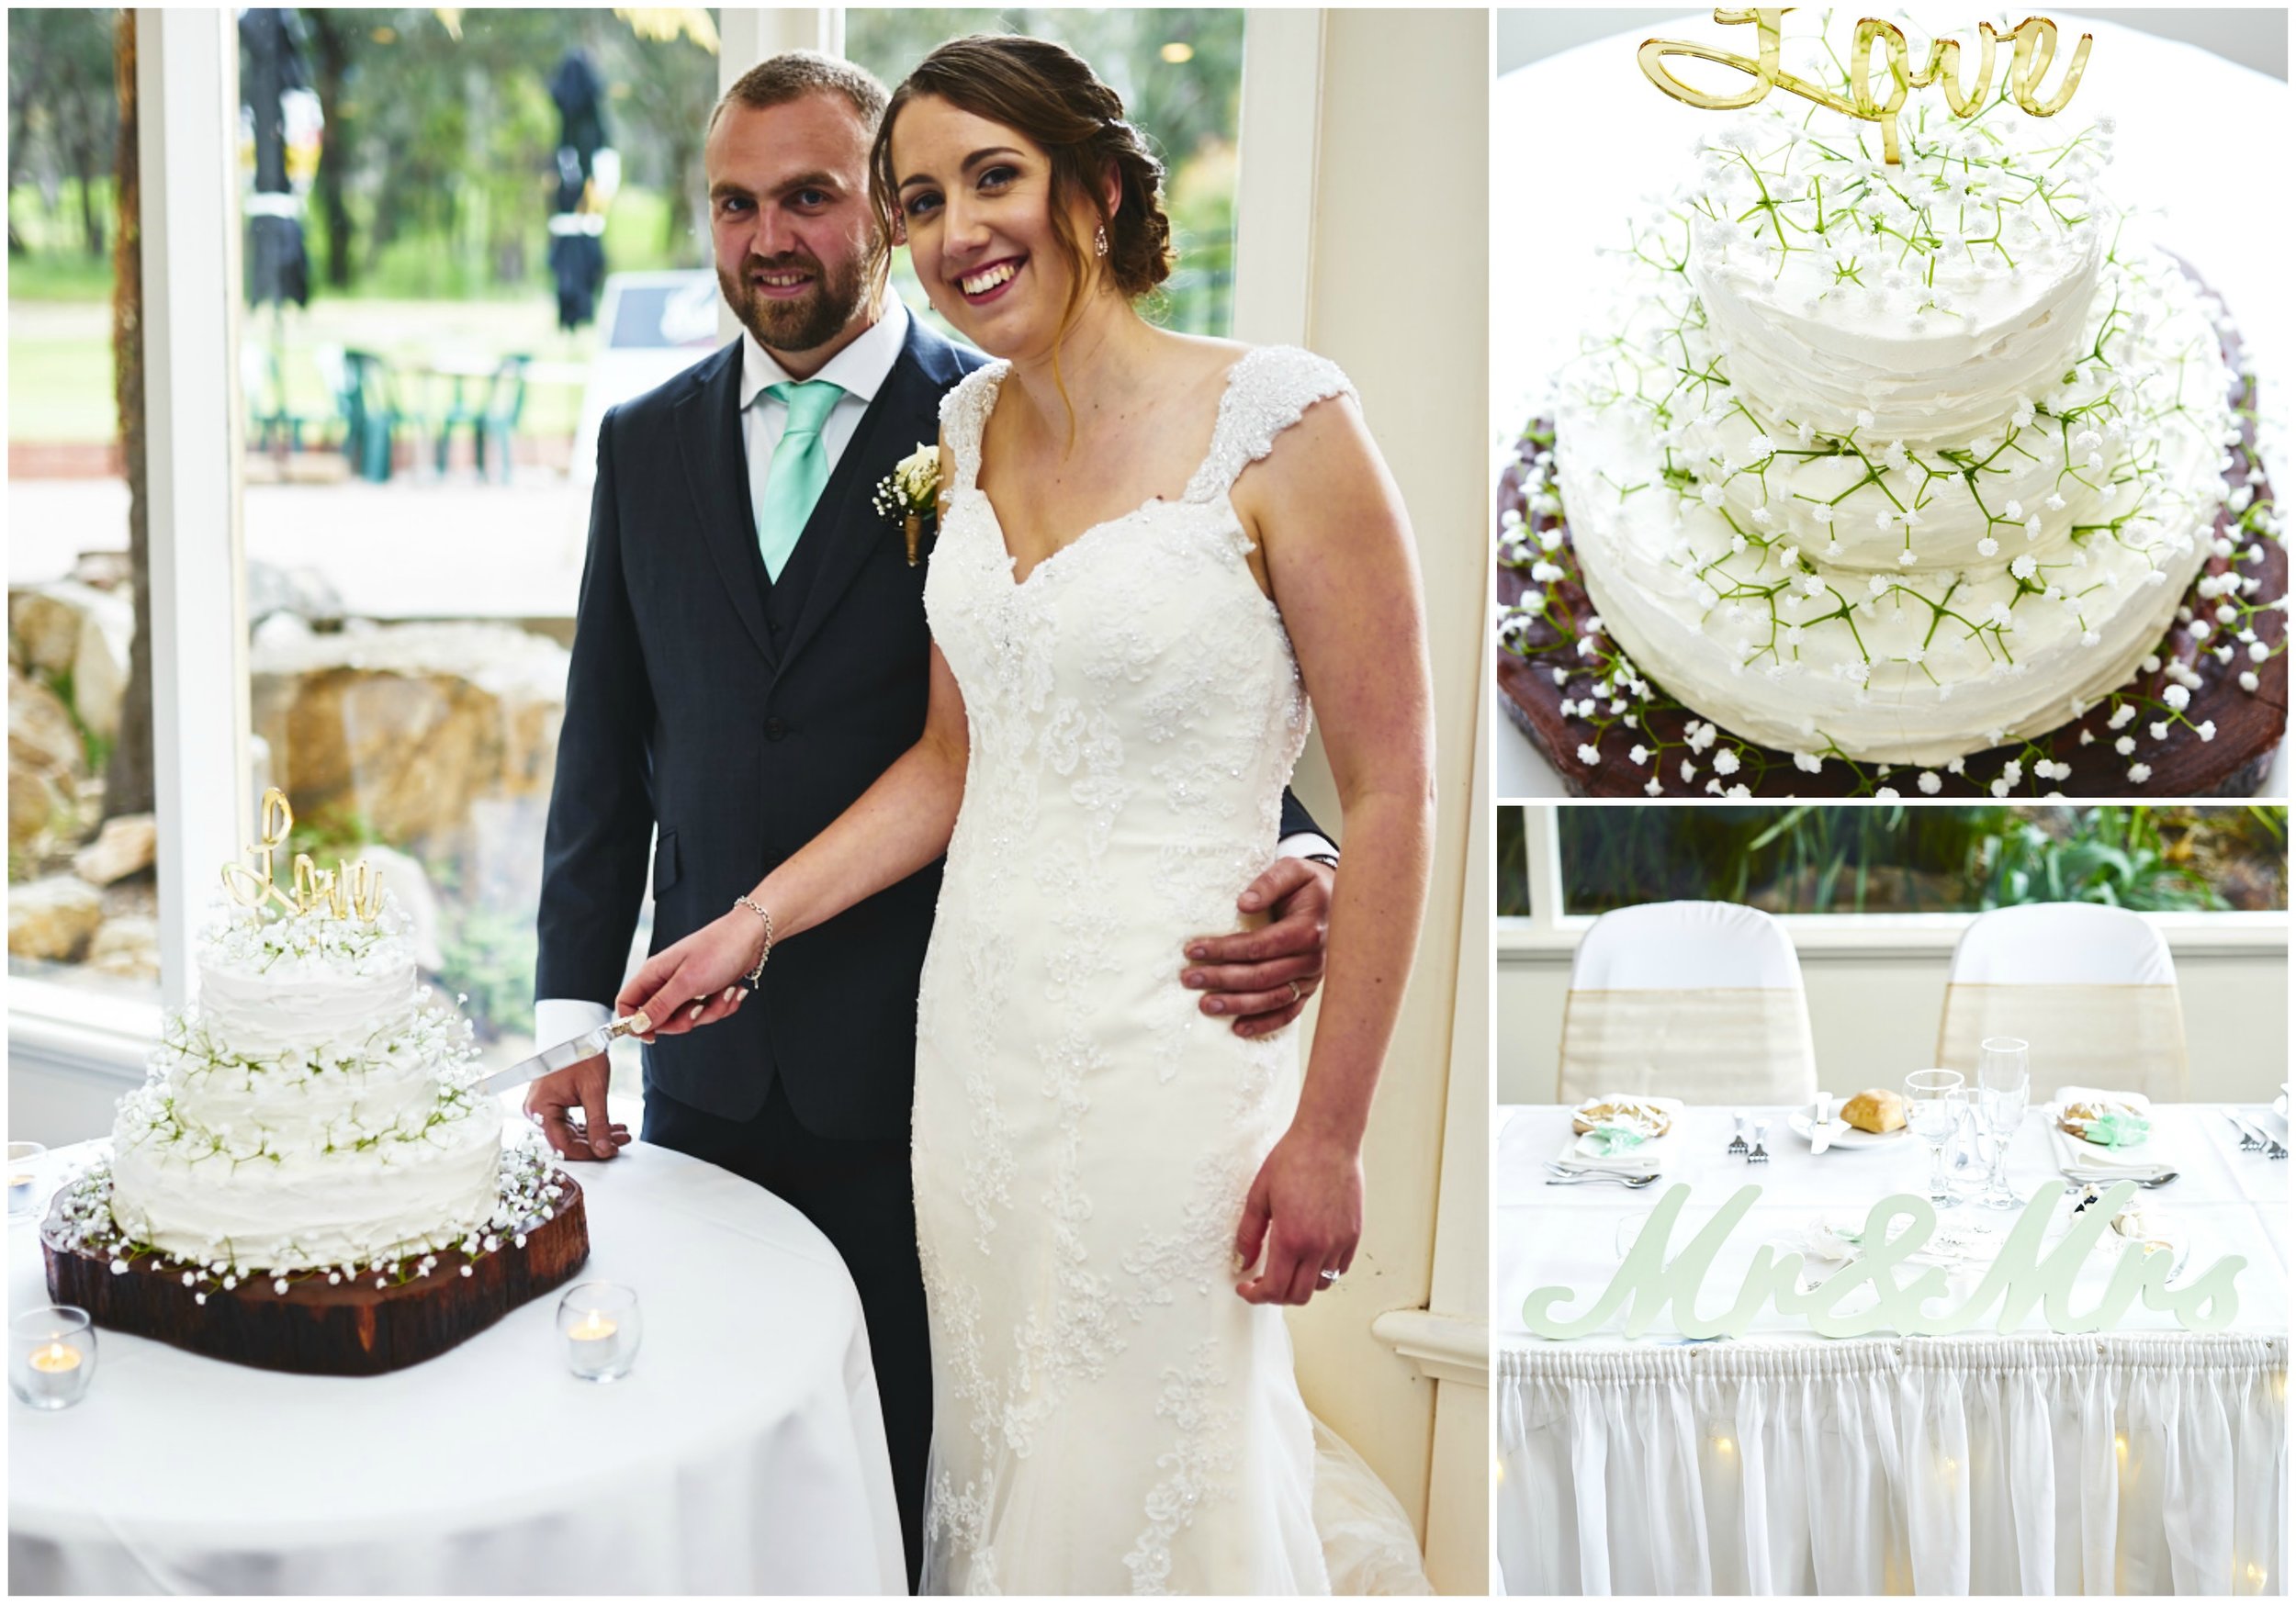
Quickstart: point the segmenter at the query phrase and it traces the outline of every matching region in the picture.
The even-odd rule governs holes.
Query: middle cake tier
[[[1607,632],[1644,675],[1729,732],[1787,751],[1930,765],[2053,729],[2125,681],[2157,643],[2209,549],[2234,423],[2214,306],[2165,254],[2117,245],[2098,266],[2076,356],[2053,383],[2011,392],[2004,421],[1965,440],[1893,441],[1859,415],[1839,433],[1772,411],[1732,382],[1730,355],[1714,337],[1682,251],[1645,251],[1616,328],[1569,369],[1557,402],[1556,474],[1587,589]]]

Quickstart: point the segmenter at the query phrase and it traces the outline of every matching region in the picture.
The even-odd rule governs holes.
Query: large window
[[[2275,912],[2288,907],[2285,807],[1853,806],[1564,806],[1552,812],[1556,914],[1578,917],[1656,900],[1713,900],[1742,903],[1780,914],[1960,914],[2032,902],[2082,900],[2158,913]],[[1503,916],[1532,914],[1533,847],[1522,808],[1501,809],[1500,898]]]
[[[535,907],[600,414],[715,350],[722,320],[709,249],[701,144],[725,74],[715,11],[698,8],[253,8],[214,17],[204,75],[171,98],[184,127],[217,127],[204,105],[235,68],[240,113],[231,143],[242,276],[197,300],[210,334],[229,319],[243,449],[235,477],[245,582],[250,800],[276,784],[296,808],[295,850],[375,861],[416,917],[425,978],[463,1003],[495,1062],[531,1049]],[[90,1014],[39,987],[17,993],[23,1016],[107,1020],[120,1066],[159,997],[161,937],[189,913],[160,909],[155,845],[171,817],[222,857],[236,844],[155,793],[149,712],[137,728],[137,597],[152,566],[130,539],[132,441],[195,412],[212,383],[139,398],[129,384],[156,326],[114,264],[121,232],[119,34],[128,12],[12,11],[10,32],[10,972],[135,999],[140,1008]],[[1178,267],[1146,311],[1173,329],[1224,335],[1232,324],[1244,15],[1241,10],[883,10],[844,13],[846,51],[893,84],[942,39],[973,30],[1021,29],[1069,44],[1114,86],[1164,158]],[[225,559],[214,499],[147,509],[208,574]],[[236,787],[225,741],[201,731],[179,794],[216,797]],[[183,643],[214,643],[217,615],[153,597]],[[229,707],[220,689],[163,661],[147,667],[157,689],[198,687],[192,706]],[[185,869],[197,896],[215,882],[206,863]],[[902,261],[903,295],[928,309]]]
[[[113,67],[120,14],[108,8],[12,9],[9,17],[9,316],[8,612],[10,972],[126,997],[157,999],[160,950],[148,679],[131,683],[136,644],[135,574],[129,560],[129,505],[115,390],[114,260],[122,218],[115,169],[120,129]]]

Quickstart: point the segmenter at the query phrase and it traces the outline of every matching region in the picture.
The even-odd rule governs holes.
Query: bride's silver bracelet
[[[745,991],[754,992],[759,988],[763,970],[770,957],[773,939],[773,921],[770,911],[745,893],[737,899],[737,904],[748,908],[760,917],[763,925],[762,945],[756,963],[744,979]]]

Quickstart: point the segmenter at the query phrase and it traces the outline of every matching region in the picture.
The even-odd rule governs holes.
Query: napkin
[[[1662,1170],[1671,1157],[1681,1127],[1684,1105],[1677,1099],[1649,1098],[1665,1108],[1670,1122],[1667,1135],[1649,1139],[1638,1132],[1619,1127],[1599,1127],[1593,1132],[1568,1135],[1555,1161],[1560,1167],[1574,1171],[1596,1171],[1623,1174],[1649,1174]]]
[[[2146,1179],[2165,1172],[2169,1166],[2143,1152],[2098,1146],[2073,1137],[2052,1125],[2049,1131],[2054,1163],[2059,1170],[2087,1176],[2113,1179]]]

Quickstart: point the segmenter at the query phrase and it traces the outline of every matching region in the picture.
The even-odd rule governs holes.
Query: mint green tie
[[[771,384],[762,393],[782,402],[789,411],[785,426],[770,459],[766,482],[758,502],[757,522],[760,549],[770,578],[778,580],[818,500],[828,476],[827,455],[821,437],[821,429],[844,391],[831,381]]]

